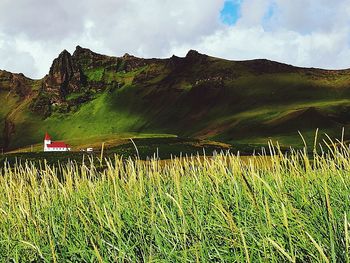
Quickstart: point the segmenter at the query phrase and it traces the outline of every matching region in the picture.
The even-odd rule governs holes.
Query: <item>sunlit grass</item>
[[[165,161],[154,160],[144,161],[119,158],[98,160],[86,159],[83,165],[72,163],[50,166],[45,163],[38,165],[23,163],[12,166],[6,165],[0,171],[0,261],[26,262],[40,260],[48,262],[115,262],[194,262],[222,261],[230,262],[349,262],[350,172],[350,150],[347,145],[335,143],[327,149],[316,151],[310,157],[305,150],[282,154],[277,147],[270,145],[269,154],[247,158],[224,153],[210,157],[183,157]]]

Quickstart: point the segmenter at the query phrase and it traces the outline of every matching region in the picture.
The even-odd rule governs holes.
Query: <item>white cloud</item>
[[[56,1],[38,0],[1,0],[0,5],[0,32],[5,41],[21,42],[14,47],[19,52],[27,53],[36,60],[31,66],[27,65],[17,68],[34,77],[42,77],[49,70],[48,66],[61,50],[66,49],[72,51],[77,44],[93,49],[98,52],[114,55],[122,55],[127,52],[140,56],[158,56],[162,57],[170,55],[171,46],[193,42],[205,35],[210,35],[220,27],[219,14],[225,0],[176,0],[150,0],[146,1],[128,0],[79,0],[75,1],[65,0]],[[16,60],[20,60],[19,53],[12,53],[14,63],[11,67],[1,59],[0,68],[15,68]],[[3,45],[0,52],[7,52],[8,46]]]
[[[174,54],[183,55],[190,49],[196,49],[210,55],[239,60],[243,59],[266,58],[297,65],[330,68],[350,68],[350,0],[228,0],[241,2],[241,16],[235,26],[228,26],[221,23],[219,19],[224,0],[150,0],[146,1],[132,0],[79,0],[73,1],[59,0],[0,0],[0,68],[24,73],[32,77],[41,77],[46,74],[52,61],[64,48],[72,52],[78,44],[98,52],[111,55],[122,55],[126,52],[145,57],[164,57]]]
[[[256,26],[247,28],[235,27],[230,27],[216,32],[216,34],[203,38],[201,42],[194,47],[201,52],[229,59],[240,60],[261,58],[265,58],[290,64],[307,67],[338,68],[347,68],[350,66],[349,57],[343,56],[350,53],[349,42],[349,32],[345,30],[336,31],[329,33],[316,32],[311,34],[305,35],[293,31],[285,30],[281,30],[274,32],[265,31],[262,26]],[[189,45],[174,49],[176,53],[184,54],[189,47]]]
[[[174,52],[184,54],[187,49],[191,47],[196,49],[203,53],[230,59],[240,60],[260,58],[265,58],[299,66],[310,67],[317,67],[333,69],[350,68],[350,0],[344,0],[329,1],[325,0],[244,0],[242,4],[241,17],[235,26],[227,26],[218,30],[213,34],[205,37],[194,46],[185,45],[174,47]]]
[[[350,4],[350,0],[335,0],[331,1],[327,0],[275,0],[278,7],[274,19],[275,27],[281,27],[303,33],[308,33],[317,31],[328,32],[340,27],[350,27],[349,10],[348,8]]]
[[[39,69],[35,65],[35,60],[33,56],[29,53],[18,48],[16,41],[13,39],[7,39],[0,33],[0,56],[1,60],[0,63],[2,69],[16,73],[28,72],[29,68],[31,75],[36,75]]]
[[[239,27],[240,26],[247,26],[245,27],[253,26],[261,24],[262,21],[267,12],[268,8],[271,4],[272,0],[244,0],[241,5],[241,18],[238,22]]]

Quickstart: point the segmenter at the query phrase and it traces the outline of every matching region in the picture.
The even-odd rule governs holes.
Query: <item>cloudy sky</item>
[[[350,0],[73,0],[0,0],[0,69],[16,72],[22,72],[33,78],[41,78],[47,73],[53,59],[65,48],[72,53],[78,44],[100,53],[116,56],[120,56],[127,52],[142,57],[168,57],[173,54],[184,56],[189,49],[195,49],[203,53],[235,60],[266,58],[300,66],[331,68],[350,68]]]

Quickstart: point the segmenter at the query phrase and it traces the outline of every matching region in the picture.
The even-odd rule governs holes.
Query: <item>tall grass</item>
[[[294,151],[284,156],[276,147],[270,146],[271,155],[257,156],[247,159],[229,154],[220,154],[213,157],[191,157],[175,158],[166,162],[155,160],[143,161],[130,159],[126,160],[116,156],[114,160],[104,159],[104,167],[96,167],[94,160],[86,160],[83,165],[70,164],[50,166],[45,163],[38,165],[24,163],[0,168],[0,261],[28,262],[33,261],[58,262],[197,262],[219,261],[232,262],[349,262],[350,174],[350,150],[344,144],[334,145],[327,152],[315,153],[310,158],[305,151]]]

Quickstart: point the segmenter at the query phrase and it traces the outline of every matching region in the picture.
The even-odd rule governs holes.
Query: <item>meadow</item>
[[[277,146],[269,145],[269,149],[261,155],[246,157],[223,152],[210,157],[188,156],[162,161],[158,159],[142,160],[135,158],[86,156],[81,164],[74,161],[53,165],[43,161],[35,163],[24,161],[13,164],[5,163],[0,170],[0,261],[5,262],[246,262],[350,262],[350,237],[349,233],[350,201],[349,197],[350,177],[350,148],[343,143],[335,143],[324,150],[314,148],[311,157],[306,149],[282,153]]]

